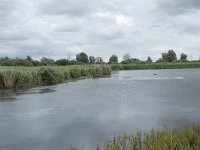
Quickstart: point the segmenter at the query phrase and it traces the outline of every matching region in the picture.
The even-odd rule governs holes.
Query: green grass
[[[115,136],[114,135],[113,139],[107,141],[104,145],[102,149],[105,150],[199,150],[200,148],[200,126],[196,124],[196,126],[187,127],[183,127],[179,129],[173,129],[157,130],[153,130],[149,132],[145,133],[138,132],[135,134],[131,134],[129,135],[125,133],[123,135]],[[66,150],[80,150],[80,148],[75,146],[71,146]],[[101,150],[101,149],[98,144],[96,150]]]
[[[200,68],[200,63],[198,62],[180,62],[178,63],[160,63],[138,64],[121,64],[99,65],[74,65],[62,67],[57,66],[51,67],[6,67],[0,66],[0,89],[14,89],[27,88],[42,85],[50,85],[64,82],[65,81],[71,79],[75,79],[79,78],[83,76],[102,77],[103,76],[111,75],[111,69],[112,71],[121,70],[137,70],[158,69],[172,69],[193,68]]]
[[[27,88],[42,85],[50,85],[64,82],[65,81],[71,79],[77,79],[83,76],[86,76],[99,77],[111,75],[111,71],[110,66],[106,65],[81,65],[77,66],[73,65],[75,66],[57,67],[0,67],[0,89],[14,89]]]
[[[198,62],[179,62],[175,63],[158,63],[136,64],[111,64],[111,68],[113,71],[124,70],[140,70],[157,69],[176,69],[193,68],[200,68],[200,63]]]

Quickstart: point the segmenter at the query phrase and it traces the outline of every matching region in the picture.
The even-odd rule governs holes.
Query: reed
[[[178,129],[174,129],[154,130],[149,131],[151,132],[144,133],[138,132],[135,134],[131,134],[129,135],[125,133],[122,135],[117,136],[117,137],[114,135],[113,139],[107,141],[104,145],[103,150],[199,150],[200,148],[200,126],[198,125],[194,125],[196,126],[184,127]],[[72,150],[79,150],[79,148],[77,147],[73,147],[74,149]],[[100,150],[99,144],[96,149]]]
[[[104,76],[111,75],[111,71],[110,66],[106,65],[79,65],[74,66],[58,67],[6,67],[0,67],[0,89],[13,89],[28,88],[41,85],[50,85],[54,84],[61,83],[67,80],[81,78],[79,77],[85,76],[100,77]]]
[[[2,77],[1,81],[2,79],[2,85],[3,83],[2,87],[6,89],[9,89],[13,87],[14,83],[15,74],[14,74],[13,70],[6,70],[8,71],[3,71],[1,77]]]
[[[200,68],[200,63],[198,62],[179,62],[175,63],[155,63],[139,64],[111,64],[111,68],[113,71],[124,70],[139,70],[156,69],[176,69],[193,68]]]

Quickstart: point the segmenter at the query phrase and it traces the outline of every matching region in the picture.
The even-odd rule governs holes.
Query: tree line
[[[89,64],[106,64],[106,63],[102,58],[103,57],[88,56],[86,53],[82,52],[76,55],[76,59],[71,60],[69,59],[60,59],[55,61],[55,60],[50,58],[44,57],[39,61],[37,60],[33,60],[30,56],[26,56],[28,57],[24,59],[20,58],[15,58],[13,59],[8,57],[4,57],[0,58],[0,65],[3,66],[63,66],[70,65]],[[143,61],[139,60],[141,59],[131,57],[131,55],[127,53],[125,55],[124,53],[123,60],[120,62],[119,63],[118,57],[118,56],[114,54],[111,56],[110,57],[108,62],[107,63],[107,64],[120,63],[125,64],[140,64],[153,63],[153,62],[150,56],[147,57],[147,60]],[[188,54],[182,53],[181,54],[179,59],[177,59],[177,55],[174,50],[168,50],[168,52],[161,53],[161,58],[160,58],[154,63],[159,63],[166,62],[170,63],[177,62],[188,62],[187,55]]]

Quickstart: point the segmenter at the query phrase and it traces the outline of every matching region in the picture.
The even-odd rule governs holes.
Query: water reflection
[[[0,90],[0,101],[2,101],[6,100],[11,101],[15,99],[15,95],[14,97],[15,93],[13,90]]]
[[[36,88],[25,90],[0,90],[0,101],[11,101],[16,99],[16,96],[25,95],[41,94],[50,93],[55,92],[55,88],[57,87],[55,87],[51,86],[53,87],[48,87]]]

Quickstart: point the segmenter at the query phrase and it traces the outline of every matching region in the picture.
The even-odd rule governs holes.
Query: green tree
[[[118,56],[116,55],[112,55],[109,59],[109,63],[118,63]]]
[[[169,50],[167,54],[167,56],[168,62],[172,62],[177,60],[177,57],[175,52],[173,51],[175,50]]]
[[[162,54],[162,59],[160,59],[164,62],[168,62],[168,53],[162,53],[161,56]]]
[[[37,60],[33,60],[32,62],[34,66],[42,66],[42,63],[41,62]]]
[[[140,64],[142,62],[138,59],[136,58],[132,58],[128,60],[124,60],[120,63],[125,64]]]
[[[131,60],[131,58],[130,54],[126,53],[125,55],[124,53],[123,60],[123,61],[127,61]]]
[[[181,53],[180,60],[181,61],[187,61],[187,55],[183,53]]]
[[[89,56],[89,63],[93,64],[97,61],[96,60],[94,56]]]
[[[34,61],[33,60],[30,56],[27,56],[26,60],[30,61]]]
[[[60,59],[56,61],[55,64],[59,66],[65,66],[70,64],[69,60],[65,59]]]
[[[148,56],[147,59],[146,63],[147,62],[148,63],[152,63],[152,61],[151,57]]]
[[[176,53],[175,54],[174,50],[170,50],[166,53],[161,53],[162,56],[163,57],[156,62],[172,62],[177,60]]]
[[[89,62],[88,57],[88,55],[86,53],[82,52],[76,55],[76,60],[81,63],[88,63]]]
[[[54,60],[49,58],[43,57],[41,60],[42,65],[47,66],[54,66],[55,65],[55,61]]]
[[[96,62],[97,64],[101,64],[105,62],[103,60],[102,57],[96,57]]]
[[[15,59],[14,59],[10,62],[11,64],[11,66],[33,66],[33,63],[32,62],[25,59],[17,58]]]

